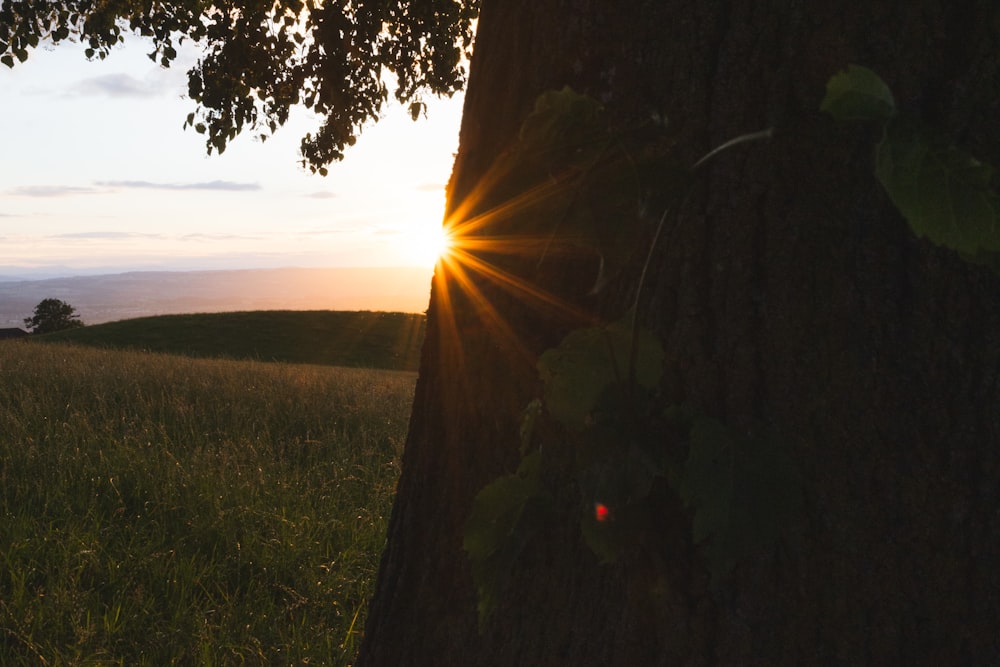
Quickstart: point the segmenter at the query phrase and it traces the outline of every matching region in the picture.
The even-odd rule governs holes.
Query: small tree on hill
[[[42,300],[35,308],[33,317],[23,319],[26,328],[34,334],[43,334],[83,326],[84,324],[76,313],[75,307],[58,299],[50,298]]]

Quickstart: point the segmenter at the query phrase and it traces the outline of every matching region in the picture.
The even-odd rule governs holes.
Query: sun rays
[[[520,331],[524,323],[508,321],[511,302],[516,303],[519,310],[575,321],[586,321],[591,319],[584,309],[549,291],[533,279],[539,266],[553,257],[547,257],[558,221],[549,224],[525,224],[524,220],[543,214],[555,198],[564,195],[569,184],[552,179],[538,186],[527,188],[493,206],[486,205],[498,180],[492,172],[460,203],[452,208],[453,212],[444,224],[434,279],[442,361],[452,367],[464,367],[469,360],[465,357],[471,332],[488,336],[490,342],[507,350],[507,356],[534,367],[537,352]],[[533,233],[519,232],[529,226],[539,228]],[[486,341],[473,341],[475,346]]]
[[[449,252],[452,242],[451,235],[446,227],[442,225],[432,227],[417,238],[411,238],[407,241],[412,244],[406,253],[411,255],[421,263],[431,266],[436,264],[439,260]]]

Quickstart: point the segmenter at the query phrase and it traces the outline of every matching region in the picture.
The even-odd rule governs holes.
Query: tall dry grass
[[[225,361],[4,341],[0,353],[0,665],[110,665],[349,664],[354,654],[383,542],[415,380],[411,373]]]

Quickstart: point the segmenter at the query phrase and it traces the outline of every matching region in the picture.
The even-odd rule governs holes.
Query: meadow
[[[416,376],[408,372],[211,359],[20,340],[0,344],[0,665],[348,665],[356,652],[384,540]]]

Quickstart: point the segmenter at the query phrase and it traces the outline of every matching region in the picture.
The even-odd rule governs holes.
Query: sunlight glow
[[[434,276],[440,331],[438,341],[440,366],[456,373],[447,385],[457,403],[472,401],[476,393],[466,393],[464,367],[479,362],[465,354],[469,340],[487,337],[513,362],[528,368],[534,367],[537,353],[518,333],[516,326],[507,320],[502,309],[492,302],[503,293],[505,300],[511,296],[529,309],[568,322],[590,322],[593,316],[580,307],[546,290],[528,276],[519,275],[512,265],[523,271],[526,262],[537,265],[551,252],[552,230],[543,228],[536,233],[505,233],[506,220],[542,209],[558,197],[564,196],[567,182],[554,179],[488,206],[482,204],[503,176],[490,170],[464,199],[454,206],[444,225],[443,238],[434,240],[440,253]]]
[[[414,265],[433,267],[451,249],[451,237],[440,223],[416,225],[411,231],[401,234],[397,243],[398,252],[403,262]]]
[[[442,226],[435,227],[425,240],[424,247],[421,252],[426,253],[427,259],[432,259],[434,263],[449,253],[452,247],[452,240],[450,232],[443,224]]]

